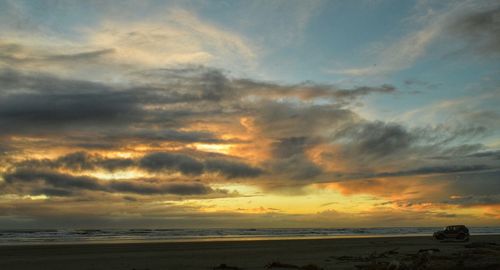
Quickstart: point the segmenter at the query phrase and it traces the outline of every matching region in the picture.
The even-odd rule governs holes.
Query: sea
[[[378,237],[417,236],[427,236],[431,237],[434,232],[443,228],[433,227],[386,227],[384,228],[282,228],[262,229],[252,228],[240,229],[217,228],[211,229],[58,229],[36,230],[0,230],[0,245],[60,244],[88,243],[166,242],[220,241],[243,240],[300,239],[343,238]],[[485,235],[500,234],[500,227],[469,227],[471,235]]]

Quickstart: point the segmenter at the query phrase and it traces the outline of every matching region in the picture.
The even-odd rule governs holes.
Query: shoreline
[[[84,245],[117,244],[131,244],[164,243],[192,243],[229,242],[237,242],[266,241],[280,241],[321,240],[344,239],[365,239],[388,238],[407,238],[418,237],[433,239],[432,235],[416,234],[402,234],[380,235],[372,234],[374,235],[347,235],[325,236],[272,236],[240,237],[236,236],[220,237],[199,237],[171,239],[101,239],[94,239],[75,241],[42,241],[10,242],[0,243],[0,247],[19,246],[38,246],[61,245]],[[481,233],[471,235],[471,237],[484,236],[496,236],[500,237],[500,233]],[[460,241],[448,240],[444,242],[462,242]]]
[[[307,239],[252,241],[167,242],[117,243],[87,243],[56,245],[26,245],[0,246],[0,269],[26,270],[45,269],[70,269],[81,270],[85,269],[102,270],[108,269],[143,270],[184,269],[182,270],[213,269],[222,265],[238,267],[233,269],[264,269],[272,263],[279,263],[299,266],[314,265],[321,269],[357,269],[355,265],[366,265],[372,263],[388,263],[392,261],[403,263],[412,263],[412,260],[423,258],[430,260],[436,268],[429,267],[428,269],[457,269],[456,264],[463,258],[466,269],[500,269],[500,235],[472,235],[470,242],[441,242],[434,240],[429,236],[350,238],[322,239]],[[276,267],[271,269],[284,269]]]
[[[98,239],[75,241],[44,241],[22,242],[0,243],[0,247],[7,246],[29,246],[64,245],[77,245],[110,244],[119,244],[164,243],[197,243],[201,242],[205,243],[216,242],[233,242],[264,241],[272,241],[317,240],[344,239],[356,239],[389,238],[412,237],[433,237],[428,235],[414,234],[402,234],[398,235],[349,235],[327,236],[294,236],[288,237],[284,236],[242,237],[233,236],[225,237],[199,237],[172,239],[119,239],[115,240],[109,239]],[[500,234],[476,234],[481,235],[500,235]]]

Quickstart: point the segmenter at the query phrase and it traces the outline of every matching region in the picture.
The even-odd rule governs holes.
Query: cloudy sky
[[[500,6],[499,1],[401,1],[397,0],[319,1],[17,1],[0,0],[0,228],[141,227],[302,227],[437,226],[456,223],[475,225],[500,225]]]

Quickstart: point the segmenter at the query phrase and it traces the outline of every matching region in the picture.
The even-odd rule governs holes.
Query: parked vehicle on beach
[[[464,225],[452,225],[444,228],[444,230],[438,231],[434,233],[433,237],[438,240],[456,239],[457,240],[468,241],[470,236],[469,233],[469,229]]]

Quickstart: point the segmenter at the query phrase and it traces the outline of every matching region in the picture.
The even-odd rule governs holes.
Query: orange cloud
[[[380,178],[378,179],[373,179],[357,180],[324,184],[318,184],[318,187],[335,190],[346,196],[361,194],[373,195],[384,199],[401,200],[415,199],[425,197],[432,197],[433,194],[440,194],[442,190],[446,189],[447,182],[435,182],[431,184],[423,179],[417,178]]]

